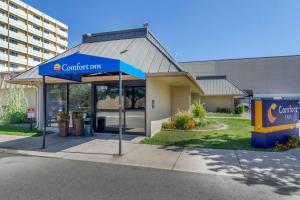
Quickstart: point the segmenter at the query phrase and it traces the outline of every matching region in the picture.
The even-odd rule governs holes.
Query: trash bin
[[[106,118],[104,117],[98,117],[97,120],[97,129],[99,132],[103,132],[105,130],[106,124]]]
[[[89,136],[93,136],[93,125],[92,118],[85,118],[84,121],[84,136],[89,137]]]

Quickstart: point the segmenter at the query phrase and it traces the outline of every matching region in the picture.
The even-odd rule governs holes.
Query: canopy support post
[[[44,120],[43,127],[44,125],[43,130],[43,138],[42,149],[45,149],[46,145],[46,129],[47,119],[46,115],[47,117],[46,108],[46,91],[45,76],[43,76],[43,81],[42,85],[43,89],[43,108],[44,118],[43,122]]]
[[[122,112],[123,108],[122,91],[122,72],[119,72],[119,155],[122,155],[122,128],[123,130],[122,123]]]

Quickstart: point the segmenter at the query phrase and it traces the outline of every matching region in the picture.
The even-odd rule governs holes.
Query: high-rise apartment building
[[[24,70],[37,65],[42,62],[51,58],[67,49],[68,45],[68,27],[64,24],[51,17],[32,7],[19,0],[0,0],[0,71],[15,71]]]

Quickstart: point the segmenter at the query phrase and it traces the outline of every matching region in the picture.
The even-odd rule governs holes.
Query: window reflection
[[[48,126],[51,126],[57,122],[56,119],[56,113],[60,111],[66,111],[67,109],[67,103],[66,99],[67,93],[67,88],[65,84],[49,84],[51,85],[46,85],[46,95],[47,101],[46,105],[48,115],[47,116],[47,120]]]
[[[69,87],[69,110],[70,112],[79,111],[85,113],[89,113],[90,115],[91,109],[91,88],[91,84],[70,84]]]
[[[118,87],[116,86],[97,86],[96,89],[97,97],[97,101],[96,105],[97,109],[118,109],[119,91]]]
[[[141,109],[145,108],[145,87],[141,86],[127,86],[129,87],[125,87],[125,91],[124,106],[127,109]]]

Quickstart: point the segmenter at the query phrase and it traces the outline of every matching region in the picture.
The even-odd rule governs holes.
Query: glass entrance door
[[[95,128],[97,132],[113,132],[117,133],[119,130],[119,112],[118,108],[119,102],[119,89],[117,84],[107,84],[99,85],[101,84],[95,86]],[[125,84],[125,86],[123,89],[123,99],[124,103],[123,116],[123,129],[125,133],[134,134],[145,134],[145,86],[131,86]]]
[[[101,132],[117,132],[119,129],[119,112],[118,108],[119,102],[118,103],[119,97],[119,90],[117,86],[118,85],[97,85],[95,90],[96,94],[95,109],[96,107],[96,131]]]

